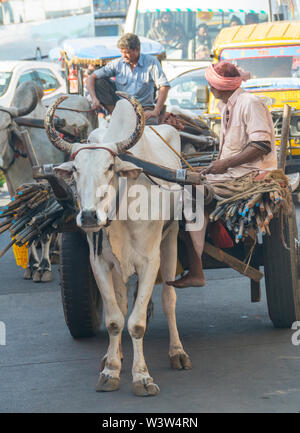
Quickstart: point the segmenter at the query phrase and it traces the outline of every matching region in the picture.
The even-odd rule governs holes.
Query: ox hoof
[[[152,378],[148,378],[143,380],[139,381],[133,383],[133,393],[137,396],[153,396],[157,395],[160,391],[159,386],[154,383]]]
[[[46,270],[48,271],[44,271],[41,276],[40,281],[43,282],[49,282],[53,280],[53,278],[52,271]]]
[[[41,278],[42,274],[41,271],[37,270],[35,270],[34,272],[33,270],[32,276],[32,280],[37,283],[37,282],[41,282]]]
[[[26,268],[26,270],[25,270],[23,278],[26,280],[31,280],[32,278],[32,272],[31,268]]]
[[[107,358],[107,355],[106,355],[102,358],[100,366],[100,372],[102,372],[104,370]]]
[[[182,370],[180,369],[188,370],[192,368],[192,365],[189,356],[185,353],[181,353],[183,354],[178,354],[171,356],[170,357],[171,368],[173,369]]]
[[[106,392],[118,390],[120,385],[120,379],[118,378],[114,378],[110,376],[103,374],[101,374],[99,378],[98,382],[96,386],[96,391],[99,392]]]
[[[50,260],[51,264],[53,264],[58,265],[60,262],[59,253],[55,253],[53,252],[50,256]]]

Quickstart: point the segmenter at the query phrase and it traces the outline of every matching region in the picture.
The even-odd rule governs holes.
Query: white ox
[[[4,173],[7,183],[10,196],[14,195],[17,187],[25,183],[29,183],[33,182],[31,165],[27,154],[20,140],[20,128],[16,123],[14,119],[20,116],[29,116],[34,119],[44,119],[46,110],[42,103],[43,89],[33,82],[24,82],[17,89],[12,102],[12,107],[0,107],[0,170]],[[52,239],[48,236],[41,240],[42,248],[42,255],[41,260],[38,256],[34,242],[30,248],[29,261],[29,265],[25,272],[24,278],[28,279],[32,278],[34,282],[45,281],[49,281],[52,279],[51,266],[49,255],[50,241]],[[26,127],[28,132],[39,164],[60,163],[64,161],[65,157],[64,153],[50,145],[49,141],[44,129],[30,127]],[[79,128],[86,129],[87,134],[91,132],[94,128],[95,122],[91,113],[86,113],[90,108],[88,101],[84,98],[74,94],[69,100],[67,105],[73,109],[85,112],[81,114],[73,111],[60,110],[59,117],[65,120],[68,126],[76,125]]]
[[[86,232],[90,250],[90,260],[94,275],[104,303],[107,330],[109,334],[109,346],[102,363],[103,367],[96,387],[96,391],[111,391],[119,389],[122,352],[121,347],[121,336],[127,311],[127,290],[125,284],[131,275],[136,273],[138,277],[138,290],[133,309],[128,320],[128,330],[132,339],[134,354],[132,371],[133,381],[133,392],[140,396],[155,395],[160,391],[148,371],[143,353],[143,338],[146,327],[147,308],[159,269],[163,280],[162,300],[164,313],[167,317],[170,335],[169,355],[173,369],[188,369],[192,367],[189,357],[184,350],[178,334],[175,312],[176,302],[176,294],[173,287],[168,286],[165,282],[174,279],[176,271],[178,222],[174,220],[168,226],[167,230],[163,232],[165,220],[112,220],[109,226],[104,228],[107,222],[107,209],[113,199],[113,193],[109,193],[100,201],[96,190],[101,186],[110,185],[118,190],[118,176],[127,176],[128,190],[134,185],[144,186],[149,193],[152,183],[136,165],[121,160],[117,155],[132,147],[132,154],[136,157],[175,169],[181,168],[180,160],[147,125],[144,131],[144,117],[142,106],[132,97],[117,103],[108,128],[101,142],[101,146],[96,142],[97,131],[93,132],[88,144],[70,145],[59,138],[52,124],[54,112],[60,100],[50,108],[44,121],[51,142],[62,150],[72,155],[73,160],[63,164],[56,169],[58,174],[65,176],[73,174],[80,206],[80,211],[77,217],[77,225]],[[154,127],[173,147],[176,151],[180,153],[180,137],[175,129],[167,124]],[[95,232],[102,231],[102,252],[99,256],[94,244]]]

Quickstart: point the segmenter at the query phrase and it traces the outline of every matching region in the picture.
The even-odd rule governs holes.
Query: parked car
[[[169,90],[168,97],[166,102],[168,111],[170,106],[174,107],[178,107],[182,110],[189,110],[197,115],[201,115],[206,112],[208,107],[207,98],[203,98],[203,92],[207,93],[207,82],[205,78],[205,73],[206,67],[200,67],[183,73],[170,81],[171,89]]]
[[[66,83],[61,71],[61,67],[54,63],[39,61],[0,61],[0,106],[10,106],[17,87],[22,83],[28,81],[34,81],[41,85],[44,91],[44,98],[51,97],[62,93],[66,93]]]

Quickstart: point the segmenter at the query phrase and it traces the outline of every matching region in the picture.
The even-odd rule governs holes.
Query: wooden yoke
[[[134,156],[128,152],[124,153],[118,154],[118,156],[121,160],[130,162],[143,169],[145,173],[151,176],[171,182],[182,184],[197,185],[203,185],[203,176],[198,172],[185,169],[179,169],[175,170],[161,165],[152,163],[148,161],[143,160]]]

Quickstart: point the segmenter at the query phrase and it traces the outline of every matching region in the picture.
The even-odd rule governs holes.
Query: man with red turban
[[[201,171],[210,183],[228,181],[245,175],[253,171],[259,171],[273,170],[277,168],[277,159],[273,124],[271,114],[262,99],[240,88],[242,82],[250,78],[250,74],[245,72],[229,62],[223,61],[217,64],[208,66],[205,75],[206,79],[215,98],[220,100],[218,106],[221,116],[220,143],[218,159],[214,161],[206,168]],[[205,285],[205,278],[203,272],[201,258],[205,241],[205,235],[208,218],[206,214],[203,228],[199,231],[191,231],[187,233],[189,260],[190,264],[188,273],[180,279],[167,283],[175,287],[180,288],[195,286],[199,287]]]

